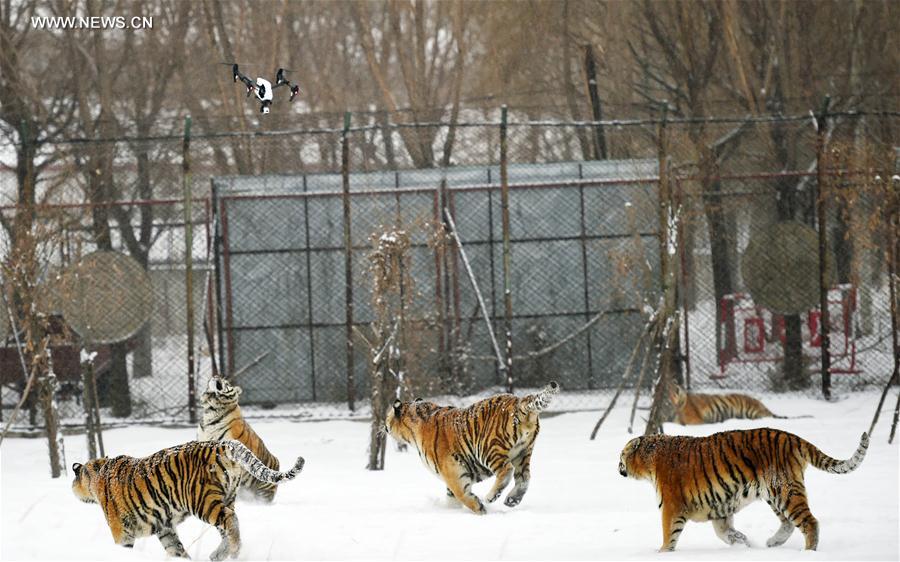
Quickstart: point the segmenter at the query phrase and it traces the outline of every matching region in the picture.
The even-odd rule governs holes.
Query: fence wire
[[[201,393],[214,367],[238,380],[250,416],[339,417],[368,415],[372,361],[373,283],[371,259],[381,237],[402,231],[411,241],[402,265],[410,280],[392,352],[400,355],[399,392],[459,405],[508,387],[458,248],[447,234],[443,211],[450,212],[503,354],[509,286],[513,390],[522,393],[556,379],[565,390],[553,407],[561,411],[604,408],[659,297],[659,161],[666,158],[678,214],[678,289],[682,320],[680,377],[691,389],[723,388],[756,392],[789,390],[820,397],[821,319],[816,258],[779,251],[779,245],[808,250],[818,259],[818,201],[825,203],[833,387],[842,391],[886,383],[893,367],[888,267],[890,239],[886,233],[898,187],[897,115],[842,114],[829,116],[827,131],[817,132],[809,116],[589,123],[503,121],[493,115],[482,123],[395,123],[377,117],[342,130],[329,120],[300,131],[203,135],[190,140],[190,177],[181,169],[182,143],[174,138],[81,140],[58,143],[57,163],[39,179],[40,204],[3,206],[0,249],[9,264],[24,216],[45,247],[37,265],[44,285],[96,249],[131,255],[146,272],[153,288],[152,313],[139,332],[118,343],[93,344],[83,340],[56,306],[45,310],[56,333],[51,346],[63,422],[75,426],[82,420],[79,350],[94,350],[103,419],[189,421],[191,392]],[[196,364],[193,380],[188,377],[185,266],[185,212],[181,182],[190,179]],[[3,413],[7,415],[26,386],[10,327],[0,324]],[[30,402],[19,425],[40,425],[40,409]],[[101,192],[84,160],[105,163]],[[16,201],[18,178],[7,174],[2,193]],[[21,310],[13,286],[3,283],[14,317]],[[508,229],[504,228],[503,179],[508,186]],[[795,238],[772,238],[787,221]],[[127,409],[122,400],[116,376],[127,381]],[[790,312],[778,307],[785,299],[803,302]]]

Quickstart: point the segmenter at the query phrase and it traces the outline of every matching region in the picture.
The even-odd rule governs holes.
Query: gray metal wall
[[[657,291],[658,246],[657,235],[656,163],[645,160],[509,165],[514,354],[520,354],[551,344],[575,330],[600,310],[610,313],[583,336],[539,360],[520,363],[514,375],[518,386],[535,386],[554,378],[570,391],[614,386],[644,324],[639,309]],[[219,214],[216,225],[224,317],[224,337],[234,369],[240,369],[267,351],[268,355],[239,378],[245,402],[344,401],[347,393],[342,203],[340,174],[297,176],[231,177],[214,179]],[[399,220],[412,233],[411,267],[417,299],[413,309],[435,319],[437,266],[422,225],[435,219],[441,182],[447,182],[447,200],[496,328],[503,327],[503,286],[499,169],[494,167],[351,174],[351,201],[355,322],[365,324],[372,320],[367,259],[370,233]],[[474,315],[476,299],[460,263],[456,314],[471,356],[492,354],[483,320]],[[476,359],[467,362],[467,379],[455,387],[462,394],[500,384],[494,364]],[[422,329],[417,346],[435,351],[417,366],[423,371],[436,370],[439,329]],[[358,344],[355,373],[357,396],[368,396],[365,350]]]

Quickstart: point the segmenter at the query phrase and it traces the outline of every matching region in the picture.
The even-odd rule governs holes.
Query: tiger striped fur
[[[811,417],[812,416],[798,416],[794,417],[777,415],[773,413],[760,401],[747,395],[734,393],[728,394],[711,394],[689,393],[677,385],[673,384],[670,389],[670,397],[674,410],[673,421],[683,425],[694,425],[712,423],[719,423],[729,419],[758,419],[768,417],[780,419],[791,419]]]
[[[240,478],[245,474],[274,485],[297,476],[304,466],[304,458],[298,457],[292,470],[283,473],[269,469],[240,442],[229,440],[217,442],[194,441],[159,451],[145,458],[123,457],[93,459],[82,465],[76,462],[72,467],[75,477],[72,486],[75,496],[88,503],[99,503],[103,510],[115,543],[131,548],[137,538],[156,534],[169,556],[189,558],[174,528],[191,514],[216,527],[223,540],[209,558],[214,561],[237,556],[241,547],[238,522],[234,509],[234,502]]]
[[[528,488],[530,477],[530,461],[535,441],[540,429],[539,415],[559,389],[557,382],[552,382],[538,393],[520,398],[509,394],[502,394],[478,402],[466,408],[442,407],[420,399],[413,402],[395,401],[387,414],[385,428],[397,441],[414,445],[425,465],[446,483],[447,492],[477,514],[486,513],[482,501],[472,493],[471,486],[493,475],[496,479],[487,497],[488,502],[495,502],[514,476],[515,486],[505,499],[505,505],[513,507],[519,504]]]
[[[242,391],[241,387],[233,385],[226,379],[213,376],[201,398],[203,412],[198,431],[198,440],[206,440],[217,441],[227,439],[233,439],[239,441],[252,451],[254,455],[272,470],[279,470],[280,466],[278,459],[269,451],[258,435],[244,418],[238,403],[238,399]],[[277,487],[273,484],[256,479],[249,474],[243,474],[239,486],[239,494],[242,499],[254,499],[268,503],[273,502]]]
[[[620,456],[619,471],[622,476],[650,480],[656,489],[662,514],[663,543],[660,551],[673,551],[687,520],[712,522],[717,536],[727,544],[742,543],[749,546],[747,536],[733,528],[733,514],[759,498],[766,501],[781,521],[780,529],[766,542],[768,547],[781,546],[798,526],[804,532],[806,549],[815,550],[818,544],[819,524],[809,509],[804,483],[804,472],[808,463],[826,472],[841,474],[854,470],[863,461],[869,442],[868,434],[863,433],[857,450],[849,460],[837,460],[826,455],[813,445],[791,433],[768,428],[720,432],[706,437],[654,435],[635,438],[627,443]]]

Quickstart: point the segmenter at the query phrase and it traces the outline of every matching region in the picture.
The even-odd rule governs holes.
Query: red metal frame
[[[736,332],[743,329],[743,346],[732,354],[725,349],[717,350],[720,373],[711,377],[717,380],[726,377],[726,370],[729,364],[778,362],[783,359],[782,351],[785,338],[783,317],[753,303],[749,293],[736,293],[722,298],[718,307],[718,329],[723,331],[730,322]],[[856,341],[853,321],[856,310],[856,287],[848,284],[835,286],[829,292],[828,300],[831,319],[831,350],[833,362],[830,372],[834,374],[856,374],[861,372],[856,363]],[[820,321],[821,312],[816,308],[804,314],[806,331],[803,341],[805,353],[821,347]],[[766,324],[770,325],[770,338],[766,338]],[[843,361],[850,362],[844,366],[837,365]],[[725,305],[730,301],[734,304],[731,308]]]

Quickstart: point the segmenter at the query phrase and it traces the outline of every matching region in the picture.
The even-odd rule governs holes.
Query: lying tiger
[[[674,415],[672,420],[682,425],[694,425],[712,423],[719,423],[729,419],[758,419],[768,417],[780,419],[789,419],[808,418],[812,416],[782,416],[774,414],[760,401],[747,395],[734,393],[730,394],[709,394],[689,393],[676,384],[671,384],[669,396],[674,408]]]
[[[659,551],[673,551],[687,520],[712,522],[717,536],[727,544],[742,543],[750,546],[747,537],[733,528],[733,514],[759,498],[765,500],[781,521],[781,528],[766,542],[769,547],[780,546],[789,538],[796,526],[804,533],[806,549],[815,550],[818,544],[819,524],[809,509],[804,483],[804,471],[808,463],[826,472],[841,474],[853,471],[864,459],[869,442],[868,435],[863,432],[859,447],[850,459],[842,461],[831,458],[806,441],[788,432],[766,428],[722,432],[706,437],[655,435],[635,438],[627,443],[620,456],[619,471],[622,476],[650,480],[656,489],[662,514],[663,543]]]
[[[198,440],[206,440],[217,441],[227,439],[233,439],[241,442],[261,461],[269,468],[276,471],[280,468],[279,461],[266,447],[262,440],[243,417],[238,402],[242,389],[223,378],[213,376],[201,398],[201,404],[203,408],[202,418],[198,429]],[[241,477],[239,488],[239,494],[242,499],[256,499],[269,503],[273,501],[277,489],[276,485],[253,478],[248,472]]]
[[[423,462],[447,484],[447,492],[476,514],[485,514],[485,508],[481,500],[471,492],[471,486],[493,475],[497,478],[487,497],[488,502],[495,502],[514,476],[515,486],[505,499],[505,505],[513,507],[519,504],[528,488],[530,477],[530,461],[535,441],[540,429],[539,414],[559,390],[559,385],[552,381],[547,387],[535,394],[519,398],[510,394],[501,394],[475,403],[467,408],[442,407],[419,399],[409,404],[396,400],[387,414],[385,428],[398,442],[415,445]]]
[[[245,473],[256,479],[274,485],[297,477],[304,465],[304,458],[298,457],[292,470],[283,473],[269,469],[240,442],[230,440],[218,442],[191,442],[162,450],[144,459],[124,456],[91,460],[84,464],[74,463],[73,470],[75,477],[72,486],[75,496],[87,503],[99,503],[104,513],[115,543],[132,548],[136,539],[153,534],[157,536],[169,556],[189,558],[174,528],[191,514],[216,527],[223,540],[210,557],[211,561],[238,556],[241,545],[237,518],[233,507],[239,481]]]

